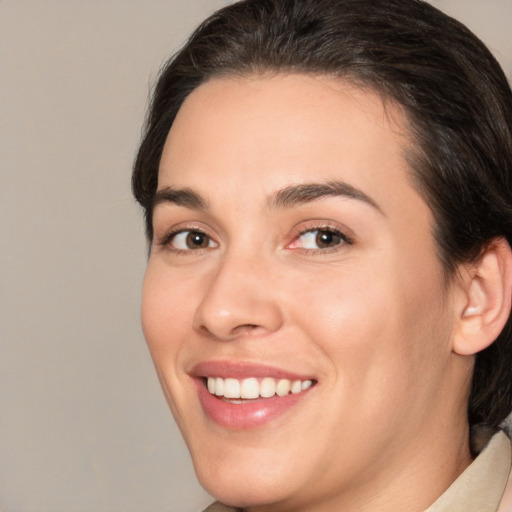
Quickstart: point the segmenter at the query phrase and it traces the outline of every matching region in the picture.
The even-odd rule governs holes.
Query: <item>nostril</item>
[[[234,335],[239,334],[247,334],[257,330],[262,327],[255,324],[245,324],[238,326],[233,329],[233,333]]]
[[[240,336],[258,334],[260,331],[265,329],[263,327],[256,324],[243,324],[234,327],[229,333],[226,333],[221,336],[210,330],[207,326],[203,325],[199,326],[198,330],[203,336],[216,339],[221,338],[225,339],[230,340],[234,339]]]
[[[198,332],[205,337],[214,338],[216,337],[206,326],[202,325],[198,327]]]

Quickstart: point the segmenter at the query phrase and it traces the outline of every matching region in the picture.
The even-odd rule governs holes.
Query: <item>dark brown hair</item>
[[[459,263],[475,261],[493,238],[502,237],[512,244],[512,92],[500,66],[482,42],[460,23],[421,0],[244,0],[221,9],[200,25],[185,45],[163,68],[155,87],[142,142],[135,162],[132,181],[135,198],[144,207],[148,240],[152,240],[152,208],[157,185],[159,161],[168,132],[183,101],[198,86],[214,76],[255,74],[273,72],[294,72],[335,76],[372,89],[401,106],[407,116],[412,137],[415,142],[414,153],[408,156],[414,182],[432,210],[435,220],[434,232],[440,259],[450,277]],[[468,410],[470,424],[483,423],[498,426],[512,410],[512,329],[510,317],[505,328],[495,343],[477,355]]]

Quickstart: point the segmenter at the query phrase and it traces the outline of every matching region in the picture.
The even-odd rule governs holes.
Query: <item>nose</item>
[[[276,280],[271,276],[269,266],[260,260],[231,257],[225,259],[209,276],[205,276],[206,281],[203,295],[194,315],[194,329],[198,332],[205,334],[220,340],[232,340],[244,335],[265,335],[276,331],[281,327],[283,320],[282,310],[279,304],[276,291]]]

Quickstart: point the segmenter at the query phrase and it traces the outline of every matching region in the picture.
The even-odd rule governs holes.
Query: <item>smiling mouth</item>
[[[244,400],[252,400],[262,398],[271,398],[276,395],[280,397],[286,396],[292,394],[298,394],[310,388],[315,384],[315,380],[301,380],[277,379],[270,377],[266,377],[261,379],[254,377],[240,379],[234,378],[206,377],[204,381],[208,391],[211,395],[228,400],[232,403],[243,403]]]

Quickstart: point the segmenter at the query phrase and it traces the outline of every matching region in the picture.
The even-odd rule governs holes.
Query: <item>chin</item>
[[[300,489],[301,485],[298,481],[298,471],[295,465],[284,465],[276,460],[276,455],[269,457],[261,448],[254,448],[260,452],[256,458],[234,451],[228,456],[224,453],[211,457],[193,457],[194,466],[198,480],[205,490],[218,500],[227,505],[239,507],[264,506],[286,501],[287,497],[294,494],[294,488]]]
[[[225,480],[221,477],[216,476],[212,479],[209,478],[205,481],[199,477],[199,481],[205,490],[217,500],[224,504],[234,507],[247,508],[247,507],[268,506],[286,501],[287,493],[277,481],[272,483],[266,482],[260,483],[259,481],[249,480],[242,481],[241,477],[237,476],[233,479]]]

